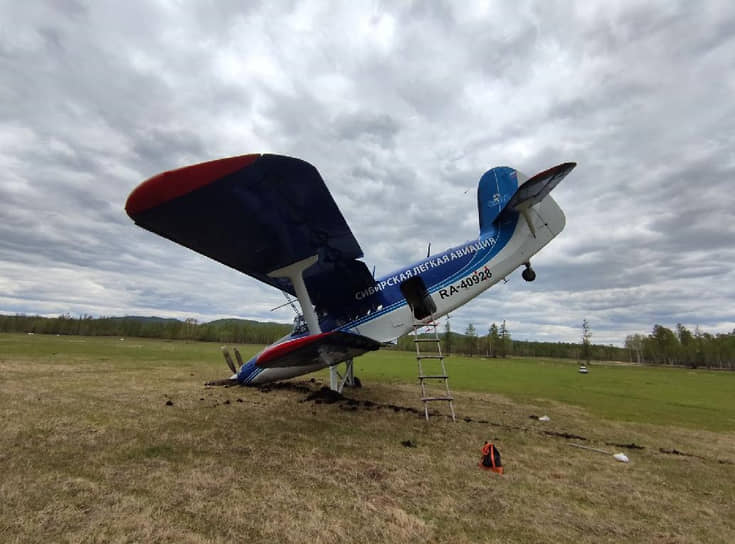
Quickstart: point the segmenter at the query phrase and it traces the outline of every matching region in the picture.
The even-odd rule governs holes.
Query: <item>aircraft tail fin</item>
[[[478,188],[478,207],[480,232],[485,233],[494,230],[493,224],[503,217],[512,214],[523,213],[532,206],[542,201],[577,164],[572,162],[567,162],[555,166],[536,175],[529,179],[514,169],[507,167],[496,167],[486,172],[480,180]]]
[[[478,203],[479,225],[481,234],[495,230],[493,224],[518,189],[520,183],[519,174],[516,170],[508,167],[496,167],[487,171],[481,178],[479,182],[477,197]]]

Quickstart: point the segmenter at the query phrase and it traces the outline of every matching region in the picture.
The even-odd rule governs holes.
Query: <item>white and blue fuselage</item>
[[[512,169],[503,167],[490,170],[482,177],[478,191],[478,203],[480,219],[480,233],[478,238],[429,257],[376,279],[373,285],[355,292],[339,312],[310,312],[318,321],[318,331],[342,331],[370,338],[378,342],[389,342],[413,330],[416,323],[428,323],[460,307],[526,263],[564,229],[566,216],[549,194],[521,212],[503,208],[527,178]],[[299,366],[264,367],[257,365],[257,355],[241,367],[233,378],[243,384],[259,384],[285,379],[314,371],[335,363],[326,360],[322,363]],[[306,331],[296,331],[279,342],[287,341],[306,335]],[[303,309],[304,301],[299,297]]]

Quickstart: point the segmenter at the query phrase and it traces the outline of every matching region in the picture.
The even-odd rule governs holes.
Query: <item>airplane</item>
[[[301,309],[291,332],[243,363],[237,351],[238,366],[225,354],[232,377],[212,383],[259,385],[295,377],[330,366],[332,388],[340,391],[346,380],[352,378],[352,359],[392,341],[457,309],[522,266],[522,279],[532,282],[536,276],[529,260],[565,228],[565,215],[549,193],[577,164],[568,161],[528,178],[511,167],[493,167],[480,178],[477,194],[479,221],[478,237],[377,278],[360,259],[364,254],[316,168],[304,160],[275,154],[250,154],[206,162],[160,173],[141,183],[129,196],[125,210],[137,225],[209,257],[295,297]],[[338,384],[336,366],[345,361],[348,372]]]

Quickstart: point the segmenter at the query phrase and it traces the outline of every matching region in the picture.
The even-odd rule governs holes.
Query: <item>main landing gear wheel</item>
[[[536,273],[535,272],[531,267],[530,263],[528,262],[523,264],[527,267],[523,270],[522,275],[522,277],[525,281],[530,282],[534,281],[536,277]]]

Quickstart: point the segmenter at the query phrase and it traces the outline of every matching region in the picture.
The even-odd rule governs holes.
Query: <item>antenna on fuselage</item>
[[[428,258],[430,255],[431,246],[431,242],[429,242],[428,245],[426,258]]]

